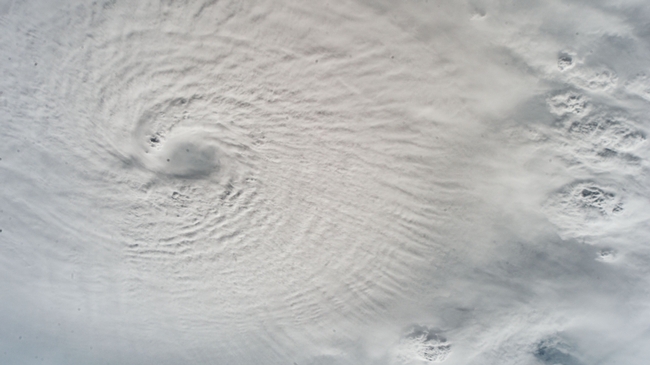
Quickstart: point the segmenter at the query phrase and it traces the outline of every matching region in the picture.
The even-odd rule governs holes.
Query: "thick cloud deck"
[[[0,293],[0,363],[15,364],[386,364],[536,364],[645,364],[650,357],[649,186],[650,45],[646,35],[650,13],[645,1],[351,1],[328,2],[173,0],[119,1],[0,1]]]

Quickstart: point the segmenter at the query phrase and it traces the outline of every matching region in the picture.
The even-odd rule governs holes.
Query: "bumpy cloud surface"
[[[646,364],[650,354],[649,242],[648,117],[650,110],[650,45],[647,26],[650,13],[645,1],[306,1],[150,0],[142,1],[0,1],[0,294],[0,364],[433,364]]]

